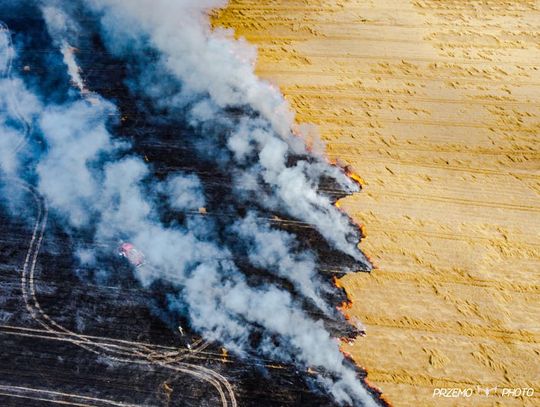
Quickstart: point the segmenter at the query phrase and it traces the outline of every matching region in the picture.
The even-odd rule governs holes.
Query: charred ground
[[[333,405],[332,398],[317,391],[309,372],[298,371],[295,367],[252,356],[240,359],[227,354],[218,344],[205,344],[182,318],[167,311],[164,297],[175,289],[161,282],[144,289],[134,278],[129,265],[116,256],[117,242],[95,242],[87,235],[64,229],[62,220],[51,214],[45,224],[43,239],[35,254],[39,253],[30,284],[23,271],[26,258],[30,255],[32,235],[44,208],[21,187],[23,206],[1,209],[0,262],[0,339],[2,346],[0,377],[0,400],[2,405],[48,405],[50,401],[60,401],[78,405],[110,405],[109,400],[136,405],[215,405],[220,401],[214,387],[190,374],[169,368],[184,363],[200,366],[219,373],[232,384],[238,405],[268,406],[297,405]],[[235,198],[228,173],[210,164],[197,144],[191,141],[189,127],[180,117],[175,123],[160,124],[159,116],[169,113],[152,111],[142,100],[134,100],[126,86],[128,67],[108,54],[102,44],[94,21],[81,19],[91,36],[81,38],[77,55],[87,88],[115,102],[119,110],[114,132],[132,143],[135,152],[149,162],[156,177],[163,178],[180,170],[197,173],[203,184],[208,202],[205,213],[177,213],[164,209],[161,215],[164,222],[183,224],[188,218],[213,217],[221,240],[234,250],[236,244],[227,234],[228,225],[248,210]],[[1,18],[10,27],[19,46],[19,57],[13,69],[24,75],[27,83],[54,99],[69,91],[66,85],[69,81],[61,68],[61,58],[48,37],[42,20],[31,13],[15,13],[10,16],[7,11]],[[330,248],[318,232],[308,225],[279,213],[268,212],[262,205],[256,208],[274,227],[296,234],[300,250],[309,249],[317,255],[321,271],[333,289],[326,300],[335,307],[347,299],[343,291],[333,286],[331,277],[347,271],[357,271],[358,265],[353,259]],[[251,266],[240,248],[234,251],[235,261],[252,283],[271,282],[282,286],[294,293],[294,288],[285,281]],[[358,332],[340,316],[330,319],[318,314],[312,304],[303,303],[309,312],[321,318],[335,337],[354,337]],[[107,270],[79,266],[73,252],[75,247],[86,247],[100,253]],[[319,188],[335,201],[347,193],[328,181]],[[115,349],[116,344],[127,345],[119,341],[128,341],[145,350],[132,353]],[[65,329],[47,329],[47,318]],[[23,221],[20,215],[23,210],[32,213]],[[259,340],[255,331],[251,341]],[[365,373],[358,369],[359,376],[364,378]],[[183,335],[177,328],[183,326]]]

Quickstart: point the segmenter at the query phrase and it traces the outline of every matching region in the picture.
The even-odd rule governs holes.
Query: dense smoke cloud
[[[163,1],[129,0],[119,1],[95,0],[96,7],[104,13],[102,20],[107,44],[114,53],[121,56],[136,56],[135,61],[145,61],[137,85],[138,90],[153,98],[157,106],[165,106],[170,110],[187,107],[192,124],[202,128],[201,135],[209,141],[204,148],[216,148],[216,134],[228,134],[226,145],[237,165],[242,166],[242,174],[253,173],[252,181],[272,187],[272,195],[261,201],[273,209],[279,209],[294,217],[315,225],[320,233],[339,249],[365,263],[366,259],[356,247],[359,235],[347,218],[325,197],[318,194],[315,183],[323,174],[332,177],[345,189],[353,193],[357,188],[343,173],[321,161],[321,157],[311,157],[318,160],[315,164],[302,161],[293,166],[287,166],[287,159],[291,153],[299,154],[306,153],[304,142],[292,133],[294,115],[278,90],[258,78],[253,71],[254,52],[246,43],[232,40],[232,33],[224,30],[211,30],[206,12],[209,8],[223,6],[223,1]],[[245,115],[239,121],[227,119],[223,113],[225,108],[246,108],[256,113],[256,117]],[[150,62],[143,58],[149,47],[160,50],[160,60]],[[155,80],[167,74],[180,81],[181,89],[176,93],[168,81]],[[236,181],[238,186],[245,187],[245,178]],[[141,44],[139,49],[134,49],[133,44]],[[247,165],[249,155],[253,160]],[[259,187],[256,193],[264,189]]]
[[[67,74],[81,93],[60,104],[47,102],[45,96],[29,92],[20,79],[10,77],[6,67],[0,86],[0,112],[2,172],[26,177],[33,171],[40,192],[71,228],[91,230],[95,240],[128,241],[144,249],[145,263],[133,271],[145,287],[160,280],[175,286],[178,294],[168,296],[170,309],[188,316],[191,326],[206,338],[220,342],[240,355],[266,355],[303,366],[316,366],[327,373],[319,377],[320,384],[340,402],[369,405],[374,403],[321,321],[315,320],[302,309],[301,301],[309,301],[329,316],[336,312],[323,300],[329,289],[317,275],[316,255],[297,246],[294,235],[273,228],[259,213],[264,209],[282,213],[313,225],[331,245],[369,267],[356,245],[360,234],[349,221],[318,189],[323,178],[330,178],[348,192],[357,188],[339,168],[328,165],[321,156],[308,152],[301,136],[293,135],[294,117],[279,91],[259,79],[253,72],[254,50],[243,41],[235,41],[227,30],[211,30],[207,10],[225,5],[225,1],[131,0],[98,0],[80,3],[85,13],[96,13],[101,22],[102,37],[109,51],[130,65],[134,74],[128,81],[133,96],[150,100],[162,120],[173,122],[179,117],[189,124],[201,157],[212,162],[216,168],[230,174],[238,201],[250,208],[244,216],[232,221],[227,231],[239,241],[251,265],[289,281],[299,294],[300,300],[276,284],[253,285],[242,272],[230,247],[216,236],[216,223],[209,217],[178,223],[164,223],[159,214],[164,201],[170,209],[187,214],[207,205],[203,182],[194,174],[179,172],[160,180],[154,177],[153,168],[133,152],[130,144],[113,135],[117,107],[97,94],[89,98],[71,43],[76,46],[78,30],[72,2],[54,2],[41,8],[50,36],[62,55]],[[46,147],[34,159],[32,170],[24,172],[17,163],[12,134],[27,137],[24,125],[34,121],[34,136],[43,139]],[[13,49],[5,35],[0,44],[0,68],[7,66]],[[259,329],[261,340],[254,345],[249,336]],[[93,254],[80,250],[85,261],[91,263]],[[25,111],[18,110],[24,100]],[[185,142],[178,134],[178,143]]]
[[[48,151],[43,156],[37,166],[37,173],[39,177],[39,188],[48,200],[52,206],[67,214],[72,225],[77,227],[88,224],[93,213],[88,210],[90,202],[94,201],[96,196],[101,196],[102,184],[91,170],[93,162],[97,161],[100,154],[113,152],[115,146],[107,130],[103,118],[109,110],[114,110],[112,105],[103,100],[98,106],[91,105],[85,101],[79,101],[63,106],[48,106],[41,115],[39,122],[39,127],[47,141]]]

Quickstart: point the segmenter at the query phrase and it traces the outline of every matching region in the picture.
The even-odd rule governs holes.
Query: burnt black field
[[[192,373],[197,366],[217,373],[231,384],[238,406],[319,406],[334,405],[333,399],[317,390],[310,372],[252,355],[241,359],[225,352],[218,343],[205,343],[180,315],[171,315],[165,305],[165,296],[175,290],[163,282],[144,289],[134,278],[130,264],[117,255],[117,242],[92,242],[91,234],[67,229],[54,211],[42,216],[47,202],[31,196],[26,186],[3,178],[2,183],[22,193],[20,206],[0,208],[0,369],[0,406],[48,406],[53,402],[71,405],[210,406],[223,404],[219,394],[210,382]],[[237,264],[253,283],[272,282],[295,292],[290,284],[249,265],[243,252],[226,233],[227,225],[247,211],[234,198],[228,173],[214,166],[191,135],[189,127],[180,117],[173,123],[159,120],[165,112],[153,111],[144,100],[135,100],[125,85],[130,70],[122,61],[116,60],[107,53],[94,27],[95,21],[80,18],[88,34],[80,38],[76,56],[87,88],[114,102],[118,108],[118,116],[111,118],[113,132],[133,145],[133,151],[151,165],[153,175],[160,180],[177,171],[195,172],[203,183],[208,201],[205,214],[162,212],[163,223],[179,223],[205,216],[214,219],[221,241],[232,249]],[[13,72],[51,101],[60,102],[75,89],[70,87],[59,51],[54,47],[36,9],[12,10],[2,6],[0,18],[11,29],[19,57],[14,61]],[[280,213],[270,213],[261,206],[258,210],[271,220],[272,226],[295,234],[302,248],[312,250],[319,258],[320,273],[326,276],[330,285],[332,278],[350,270],[361,271],[354,260],[330,248],[314,228]],[[73,253],[75,247],[86,247],[101,254],[101,268],[80,267]],[[335,337],[354,337],[358,332],[341,317],[324,322]],[[346,194],[329,181],[320,186],[321,191],[336,200]],[[336,306],[346,300],[345,294],[336,288],[326,301]],[[43,238],[38,244],[32,241],[34,229],[41,221],[44,227]],[[36,254],[35,266],[25,268],[25,260]],[[316,317],[315,307],[305,302],[304,307]],[[30,171],[26,179],[31,186],[34,176]],[[40,149],[40,142],[36,140],[33,149]],[[358,369],[359,378],[365,373]],[[252,340],[258,339],[255,331]]]

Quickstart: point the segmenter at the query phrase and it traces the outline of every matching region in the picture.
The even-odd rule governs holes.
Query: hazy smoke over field
[[[302,136],[293,134],[294,118],[280,92],[253,74],[254,49],[225,30],[211,30],[207,10],[226,5],[222,0],[98,0],[82,2],[45,1],[41,9],[48,31],[65,64],[66,76],[79,92],[59,103],[29,91],[21,79],[11,77],[8,67],[13,49],[4,30],[0,42],[0,75],[1,172],[34,180],[50,206],[72,228],[93,232],[94,240],[129,241],[144,250],[145,264],[133,270],[144,286],[161,279],[175,286],[178,293],[169,297],[169,309],[186,314],[193,328],[207,339],[219,341],[240,355],[257,354],[326,370],[318,380],[338,401],[359,404],[373,403],[321,321],[315,320],[303,310],[301,302],[305,300],[329,316],[336,312],[323,298],[331,289],[318,277],[316,254],[300,249],[293,234],[274,228],[262,212],[276,212],[310,224],[336,249],[370,267],[356,246],[360,235],[354,226],[318,189],[323,178],[330,178],[347,192],[358,188],[339,168],[327,164],[324,158],[307,151]],[[248,208],[243,217],[232,219],[225,233],[235,240],[235,246],[225,243],[211,217],[201,217],[181,223],[164,223],[160,213],[164,210],[189,213],[207,205],[205,186],[196,174],[180,171],[157,180],[152,167],[134,152],[130,143],[112,133],[119,115],[116,105],[87,89],[76,58],[77,34],[83,28],[76,22],[79,14],[93,14],[100,23],[101,36],[108,51],[128,65],[130,74],[128,85],[133,96],[149,103],[156,125],[186,122],[190,127],[189,139],[202,159],[212,163],[215,171],[229,174],[238,204]],[[250,283],[235,260],[235,250],[243,251],[250,265],[289,281],[299,295],[294,296],[278,285]],[[30,164],[24,172],[18,161],[24,156],[14,139],[44,140],[44,147],[28,146]],[[261,338],[255,345],[249,337],[255,329],[261,330]],[[185,133],[178,133],[177,143],[187,142]],[[32,132],[24,127],[33,122]],[[92,262],[87,252],[83,261]]]

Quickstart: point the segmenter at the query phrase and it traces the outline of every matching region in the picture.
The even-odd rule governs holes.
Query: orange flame
[[[357,228],[360,232],[360,235],[361,239],[367,237],[367,232],[364,224],[360,223],[356,221],[352,218],[350,218],[350,220]]]
[[[354,304],[350,301],[343,301],[341,305],[336,307],[337,310],[341,312],[346,320],[350,320],[350,314],[347,312],[352,309],[353,305]]]
[[[223,363],[226,363],[228,360],[228,353],[227,349],[222,347],[221,350],[221,359]]]
[[[367,232],[366,228],[364,224],[359,224],[359,228],[361,233],[362,238],[366,238],[367,236]]]
[[[343,312],[352,309],[353,303],[350,301],[343,301],[341,305],[337,307]]]
[[[341,353],[348,359],[354,362],[354,360],[352,356],[349,352],[345,351],[341,348],[340,349]]]
[[[332,280],[333,283],[337,288],[344,289],[344,287],[338,279],[334,276],[333,275]]]
[[[367,184],[366,183],[364,179],[361,176],[354,172],[350,166],[346,166],[344,169],[346,173],[347,176],[354,181],[361,187],[362,187]]]
[[[347,300],[342,302],[341,304],[336,307],[337,310],[341,312],[346,320],[349,320],[350,318],[348,311],[352,309],[353,305],[353,301],[349,294],[343,285],[340,280],[338,280],[335,276],[332,278],[335,286],[343,291],[347,297]]]

